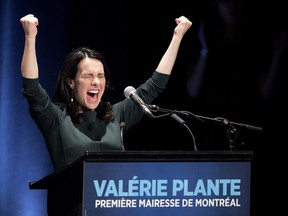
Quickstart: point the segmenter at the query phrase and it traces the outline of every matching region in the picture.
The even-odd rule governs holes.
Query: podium
[[[253,151],[214,151],[210,152],[202,151],[195,152],[185,151],[168,152],[156,151],[128,151],[124,152],[87,152],[80,158],[62,169],[36,181],[29,182],[29,189],[47,189],[47,207],[49,216],[89,216],[100,215],[104,216],[127,215],[204,215],[223,216],[227,215],[240,216],[250,216],[251,163],[253,158]]]

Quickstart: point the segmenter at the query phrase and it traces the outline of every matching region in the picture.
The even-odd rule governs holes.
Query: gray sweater
[[[127,98],[119,102],[112,105],[112,109],[115,115],[115,119],[110,122],[101,120],[96,117],[96,111],[87,111],[85,114],[85,120],[80,124],[73,123],[66,109],[65,105],[56,104],[51,101],[46,91],[41,86],[38,79],[31,79],[23,78],[23,88],[22,92],[24,97],[26,97],[29,105],[29,109],[31,116],[37,125],[43,136],[54,168],[58,170],[82,156],[88,151],[121,151],[120,123],[125,121],[125,131],[137,124],[141,119],[143,115],[143,111],[131,100]],[[165,88],[168,82],[169,76],[159,73],[155,71],[150,78],[136,89],[137,93],[143,100],[146,104],[151,104]]]

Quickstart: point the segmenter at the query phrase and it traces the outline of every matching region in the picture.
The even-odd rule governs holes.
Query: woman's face
[[[74,96],[78,103],[84,106],[90,110],[95,110],[99,104],[103,95],[105,90],[106,82],[103,64],[99,60],[92,58],[85,58],[79,62],[78,66],[78,70],[75,79],[69,81],[69,84],[72,89],[74,89]]]

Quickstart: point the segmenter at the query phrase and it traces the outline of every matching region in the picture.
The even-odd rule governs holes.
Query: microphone
[[[149,117],[154,118],[154,116],[148,107],[143,101],[136,93],[136,89],[134,87],[130,86],[129,86],[124,89],[124,93],[125,97],[129,98],[130,99],[135,103],[136,103],[137,106],[141,108],[143,112],[149,116]]]
[[[124,139],[123,136],[124,136],[125,122],[121,122],[120,125],[120,131],[121,145],[121,151],[125,151],[124,143]]]

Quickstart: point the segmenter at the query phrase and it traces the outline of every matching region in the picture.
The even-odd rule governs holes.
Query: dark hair
[[[65,104],[68,112],[71,117],[72,121],[76,123],[81,123],[83,120],[83,116],[80,110],[86,109],[76,101],[72,102],[70,101],[73,96],[73,92],[69,86],[67,82],[67,78],[74,79],[77,73],[78,65],[81,60],[88,57],[93,58],[99,60],[103,64],[105,77],[106,81],[105,91],[110,88],[111,88],[110,84],[110,74],[105,60],[103,56],[98,52],[89,48],[85,47],[79,47],[68,54],[65,59],[60,69],[60,73],[59,73],[55,92],[53,96],[53,102],[58,103]],[[108,103],[101,101],[96,109],[97,111],[97,116],[99,119],[106,120],[110,121],[114,119],[114,114],[112,111],[110,103]]]

